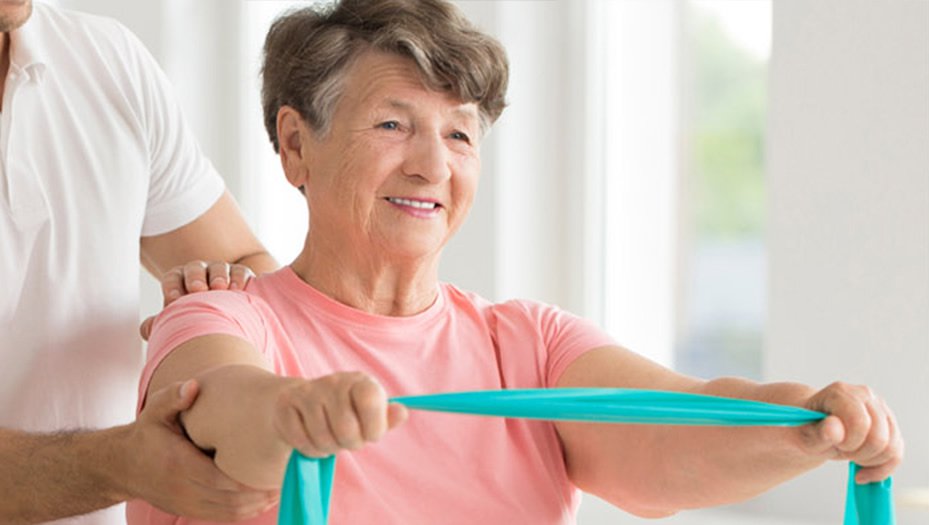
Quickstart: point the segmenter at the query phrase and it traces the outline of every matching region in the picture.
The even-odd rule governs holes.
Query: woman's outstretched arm
[[[620,347],[605,347],[588,351],[569,366],[558,381],[557,387],[614,387],[659,389],[755,400],[802,407],[832,415],[819,423],[800,427],[710,427],[557,423],[557,428],[563,443],[569,475],[579,487],[633,513],[647,517],[662,517],[684,509],[719,505],[747,499],[834,458],[852,460],[864,467],[857,478],[859,482],[878,481],[889,476],[902,459],[903,443],[894,416],[884,402],[865,387],[835,383],[819,391],[799,383],[759,383],[734,377],[705,381],[678,374]]]
[[[172,350],[157,367],[148,386],[148,392],[155,392],[163,385],[194,378],[200,383],[200,393],[194,406],[182,415],[182,423],[191,440],[202,449],[215,452],[214,461],[223,472],[240,483],[257,488],[279,488],[282,482],[287,459],[294,448],[311,457],[324,457],[342,449],[358,449],[366,443],[375,441],[406,418],[406,410],[398,405],[388,405],[385,391],[373,379],[359,372],[342,372],[313,379],[287,378],[274,374],[266,360],[248,341],[234,336],[217,334],[194,338]]]

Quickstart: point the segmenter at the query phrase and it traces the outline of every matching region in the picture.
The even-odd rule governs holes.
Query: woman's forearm
[[[801,431],[795,427],[661,427],[654,430],[670,434],[664,441],[668,444],[667,452],[674,461],[665,464],[676,466],[670,476],[676,476],[680,495],[685,497],[677,502],[680,508],[704,507],[730,503],[750,498],[822,464],[827,457],[812,454],[803,447]],[[693,393],[754,400],[802,407],[816,391],[804,385],[793,383],[779,383],[761,384],[740,378],[722,378],[702,383]]]
[[[284,470],[291,448],[281,438],[274,424],[273,410],[281,389],[296,380],[279,376],[252,365],[226,365],[212,369],[197,376],[201,389],[198,399],[192,408],[182,415],[182,422],[192,441],[202,449],[215,452],[215,463],[227,475],[243,484],[260,489],[280,488]]]
[[[664,426],[646,425],[605,425],[558,423],[557,427],[565,447],[569,475],[578,486],[636,514],[648,517],[664,516],[683,509],[718,505],[744,500],[822,463],[826,455],[814,455],[802,449],[799,430],[788,428]],[[740,379],[699,380],[673,373],[621,348],[604,348],[590,351],[576,360],[562,375],[558,387],[608,387],[660,389],[756,400],[803,406],[814,391],[802,385],[781,383],[764,385]]]

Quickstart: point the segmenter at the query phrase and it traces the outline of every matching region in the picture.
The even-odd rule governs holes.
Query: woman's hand
[[[818,424],[801,427],[802,448],[811,454],[821,454],[830,459],[841,459],[853,461],[862,467],[855,478],[858,483],[876,482],[887,478],[901,462],[904,450],[904,444],[894,415],[884,401],[878,397],[868,387],[835,382],[811,397],[805,408],[831,414]]]
[[[308,381],[296,381],[280,393],[275,409],[274,424],[279,436],[289,445],[309,457],[326,457],[343,449],[357,450],[365,444],[377,441],[388,431],[407,419],[407,409],[400,404],[389,404],[384,390],[375,380],[360,372],[341,372]]]

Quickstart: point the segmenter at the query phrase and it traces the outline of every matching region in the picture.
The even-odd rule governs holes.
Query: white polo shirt
[[[180,112],[170,85],[151,56],[130,32],[113,20],[36,5],[28,22],[10,34],[11,62],[0,111],[0,426],[34,431],[105,427],[132,421],[143,355],[138,334],[139,238],[180,228],[208,210],[224,192],[223,182],[198,147]],[[66,523],[96,524],[125,523],[122,505]]]

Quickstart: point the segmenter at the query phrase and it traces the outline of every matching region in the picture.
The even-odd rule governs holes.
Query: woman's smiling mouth
[[[435,216],[442,207],[442,205],[435,201],[396,197],[386,197],[385,200],[405,212],[416,217],[423,218],[429,218]]]

